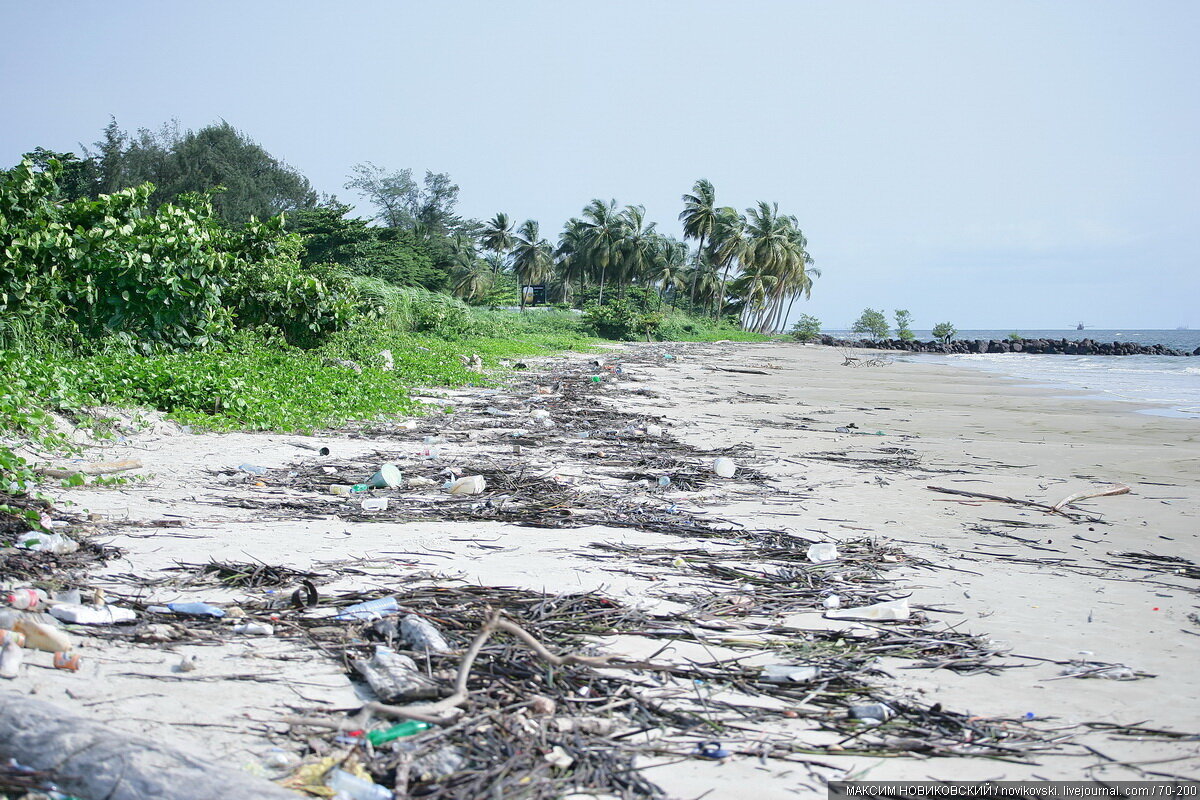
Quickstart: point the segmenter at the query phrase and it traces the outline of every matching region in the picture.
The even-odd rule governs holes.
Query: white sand
[[[877,534],[946,569],[904,571],[911,603],[954,610],[929,616],[957,629],[1007,642],[1019,667],[990,676],[910,669],[898,659],[883,662],[902,690],[976,715],[1018,718],[1028,712],[1103,753],[1046,754],[1035,766],[975,758],[879,758],[812,756],[832,770],[744,758],[717,764],[688,760],[648,772],[673,797],[735,797],[752,781],[758,800],[824,793],[822,778],[1153,778],[1105,759],[1142,762],[1147,770],[1179,775],[1200,774],[1200,742],[1140,741],[1070,728],[1080,722],[1140,723],[1190,732],[1200,727],[1199,625],[1196,581],[1105,565],[1109,552],[1135,550],[1196,559],[1200,552],[1200,427],[1193,421],[1135,414],[1124,404],[1078,398],[959,368],[901,363],[878,367],[842,367],[840,350],[772,344],[677,348],[679,360],[630,370],[663,397],[623,396],[621,406],[669,416],[672,434],[703,448],[750,442],[765,458],[764,470],[804,498],[778,506],[747,500],[708,509],[751,527],[784,528],[818,541]],[[542,530],[498,524],[353,524],[338,520],[268,521],[255,512],[213,504],[228,495],[272,496],[243,482],[217,486],[207,471],[247,462],[276,467],[315,456],[288,444],[299,437],[241,435],[150,435],[94,453],[96,458],[140,457],[152,478],[128,487],[52,492],[112,520],[184,519],[183,529],[132,526],[105,537],[128,554],[105,571],[157,578],[177,561],[256,560],[303,569],[342,559],[367,558],[368,575],[338,582],[333,588],[393,587],[416,571],[551,592],[602,589],[618,599],[670,613],[673,605],[656,598],[665,586],[687,586],[688,579],[627,560],[604,571],[582,553],[591,541],[622,541],[632,545],[698,546],[681,538],[621,529]],[[15,685],[121,727],[166,738],[234,765],[253,764],[271,745],[272,719],[321,707],[348,709],[361,702],[340,667],[286,641],[263,639],[199,646],[113,644],[90,638],[80,640],[86,666],[76,675],[30,666]],[[1081,525],[1031,509],[998,503],[962,504],[924,488],[935,485],[1054,503],[1077,490],[1115,482],[1129,484],[1132,494],[1085,501],[1081,507],[1104,516],[1108,525]],[[1157,677],[1134,681],[1057,679],[1061,661],[1080,658],[1124,664]],[[810,458],[821,453],[891,459],[903,447],[916,465],[897,472]],[[380,445],[359,438],[306,439],[330,446],[340,456],[371,452]],[[972,522],[1038,542],[1038,546],[970,531]],[[769,366],[768,376],[715,372],[708,366]],[[181,675],[171,669],[187,653],[198,654],[201,669]],[[195,594],[158,586],[152,597],[166,602]],[[987,520],[1012,520],[1048,526],[1011,529]],[[834,428],[851,423],[860,433],[835,433]],[[797,722],[797,737],[818,736]],[[1012,558],[1061,560],[1027,564]],[[209,591],[204,598],[234,599]]]

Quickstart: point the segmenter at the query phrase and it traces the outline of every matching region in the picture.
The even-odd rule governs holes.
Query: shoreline
[[[697,451],[749,445],[749,459],[775,489],[740,493],[682,491],[662,497],[753,529],[784,530],[800,540],[853,541],[865,535],[893,543],[905,552],[892,584],[937,626],[1009,642],[1009,655],[995,657],[996,673],[967,675],[886,657],[879,664],[892,688],[912,702],[935,702],[995,719],[1021,720],[1032,712],[1034,729],[1086,723],[1155,725],[1187,731],[1199,716],[1200,679],[1191,668],[1197,652],[1195,583],[1184,576],[1132,568],[1109,552],[1153,551],[1165,557],[1195,558],[1200,477],[1196,429],[1184,421],[1119,412],[1082,398],[1064,400],[1012,378],[957,367],[894,362],[884,367],[843,368],[835,350],[784,344],[660,345],[608,348],[626,366],[626,375],[602,400],[615,409],[663,419],[671,434]],[[237,481],[212,482],[203,471],[248,460],[273,468],[301,462],[292,441],[329,444],[343,458],[359,458],[395,439],[235,434],[188,436],[165,432],[105,448],[112,456],[140,452],[154,477],[144,485],[102,490],[53,492],[107,517],[131,520],[106,536],[124,548],[137,575],[163,577],[176,562],[251,558],[306,569],[352,557],[426,570],[454,569],[472,582],[545,591],[597,590],[626,603],[649,601],[667,615],[679,610],[668,589],[705,585],[691,567],[639,565],[639,553],[663,546],[662,534],[602,527],[555,531],[491,522],[475,524],[466,535],[494,545],[453,544],[445,538],[462,524],[411,522],[397,526],[319,518],[274,522],[260,514],[220,506],[230,498],[292,495]],[[820,754],[828,768],[736,756],[726,763],[641,764],[670,797],[729,796],[751,779],[764,798],[824,795],[823,781],[856,774],[881,779],[1024,777],[1130,779],[1146,775],[1065,744],[1024,766],[972,758]],[[224,758],[248,759],[259,737],[249,729],[197,738],[178,724],[191,720],[234,726],[246,711],[259,719],[289,694],[283,687],[224,687],[227,710],[205,706],[221,687],[198,683],[164,689],[154,676],[116,678],[110,666],[88,675],[36,674],[38,695],[68,704],[83,700],[154,722],[161,731]],[[1103,524],[1080,524],[1008,504],[949,502],[924,487],[934,485],[1050,502],[1099,483],[1128,482],[1134,494],[1083,501],[1079,508],[1104,516]],[[1185,775],[1200,769],[1196,745],[1144,735],[1136,742],[1074,727],[1071,733],[1122,761],[1183,757],[1165,769]],[[340,669],[300,664],[280,674],[330,706],[345,708],[360,702]],[[167,675],[182,651],[213,657],[214,649],[103,644],[89,640],[85,654],[113,663],[151,657]],[[1158,677],[1127,681],[1063,678],[1057,673],[1079,659],[1123,665]],[[221,644],[219,660],[247,667],[287,643]],[[619,571],[600,570],[583,555],[595,540],[632,548]],[[447,402],[496,403],[505,390],[429,391]],[[787,618],[800,640],[830,625],[817,610]],[[781,724],[798,740],[826,741],[806,723],[755,722],[762,738]],[[484,446],[467,438],[448,448],[450,463]],[[183,520],[181,537],[147,524],[157,517]],[[540,359],[535,365],[585,363],[593,354]],[[178,709],[137,697],[166,691],[177,699]],[[721,366],[758,368],[764,375],[711,371]],[[721,623],[754,626],[756,618],[734,614]],[[371,586],[395,586],[385,568]],[[646,362],[644,355],[664,352],[676,358]],[[127,564],[96,576],[114,578]],[[207,599],[231,598],[208,590]]]

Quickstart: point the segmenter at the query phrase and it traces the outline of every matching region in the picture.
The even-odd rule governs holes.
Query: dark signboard
[[[524,305],[529,306],[546,305],[546,285],[525,285],[521,287]]]

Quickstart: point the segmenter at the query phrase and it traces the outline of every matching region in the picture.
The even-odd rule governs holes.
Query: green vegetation
[[[762,201],[743,214],[716,204],[712,184],[700,180],[684,199],[684,242],[659,232],[642,207],[594,200],[551,242],[534,219],[518,224],[503,212],[485,223],[463,218],[456,211],[458,188],[445,173],[427,172],[419,183],[409,170],[390,171],[368,163],[356,166],[346,187],[362,193],[375,207],[374,220],[357,219],[335,198],[318,199],[306,179],[226,122],[194,131],[122,132],[113,121],[92,151],[80,155],[36,149],[11,170],[0,170],[0,365],[7,380],[0,388],[0,435],[21,437],[48,451],[68,444],[51,412],[79,420],[82,409],[102,405],[150,407],[197,428],[305,431],[394,414],[423,413],[408,393],[413,386],[454,386],[487,381],[459,356],[478,354],[489,367],[505,359],[590,347],[599,340],[761,340],[783,323],[797,298],[808,296],[817,275],[796,219]],[[0,491],[23,492],[34,479],[29,465],[0,443]],[[528,285],[544,285],[551,308],[526,309]]]
[[[1007,336],[1008,341],[1013,342],[1024,342],[1024,337],[1018,332],[1012,332]]]
[[[866,307],[851,328],[852,333],[869,335],[873,340],[882,340],[887,338],[889,333],[889,327],[883,312]]]
[[[912,341],[916,338],[911,326],[911,313],[907,310],[897,308],[894,312],[894,316],[896,328],[896,334],[897,338],[903,341]]]
[[[951,322],[943,322],[936,324],[932,330],[932,334],[934,338],[948,344],[957,333],[957,330]]]
[[[791,332],[792,336],[799,341],[804,342],[811,341],[817,338],[821,332],[821,323],[819,319],[813,316],[806,314],[801,314],[795,323]]]

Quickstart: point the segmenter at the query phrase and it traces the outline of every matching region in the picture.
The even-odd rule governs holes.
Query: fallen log
[[[259,777],[192,756],[167,744],[128,734],[71,713],[55,705],[14,692],[0,692],[0,759],[13,759],[25,766],[50,773],[59,790],[79,797],[112,800],[221,800],[225,798],[258,798],[262,800],[296,800],[297,795]]]
[[[39,467],[34,470],[42,475],[53,478],[65,479],[77,474],[89,476],[99,476],[143,468],[142,462],[136,459],[131,459],[113,462],[100,462],[82,465],[69,469],[58,467]]]

